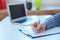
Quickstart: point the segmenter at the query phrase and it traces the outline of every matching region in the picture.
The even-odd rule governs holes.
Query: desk
[[[10,22],[9,17],[6,17],[5,19],[0,22],[0,40],[60,40],[60,34],[49,36],[39,38],[33,39],[30,38],[25,35],[24,35],[18,31],[18,30],[20,26],[14,25],[11,23]]]

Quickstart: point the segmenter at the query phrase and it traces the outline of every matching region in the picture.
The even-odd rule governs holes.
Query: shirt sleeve
[[[45,24],[46,22],[46,30],[51,28],[56,27],[60,25],[60,13],[57,13],[57,14],[47,19],[46,18]]]

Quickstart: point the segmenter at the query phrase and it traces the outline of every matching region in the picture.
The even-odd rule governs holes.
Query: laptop
[[[11,23],[14,23],[14,24],[20,24],[20,25],[31,25],[34,22],[36,21],[35,19],[39,17],[33,16],[33,17],[32,16],[27,16],[26,3],[25,2],[20,2],[20,3],[11,3],[7,5],[8,13],[9,13],[10,19],[11,20]],[[35,20],[35,21],[34,21]]]

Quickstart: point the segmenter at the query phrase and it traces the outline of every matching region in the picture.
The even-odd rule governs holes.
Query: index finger
[[[36,22],[35,21],[32,25],[33,27],[37,27],[38,23]]]

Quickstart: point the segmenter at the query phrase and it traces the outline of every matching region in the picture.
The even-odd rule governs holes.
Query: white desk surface
[[[9,17],[6,17],[5,19],[0,22],[0,40],[60,40],[60,34],[49,36],[39,38],[33,39],[30,38],[23,34],[18,31],[20,26],[14,25],[11,23],[10,22]]]

